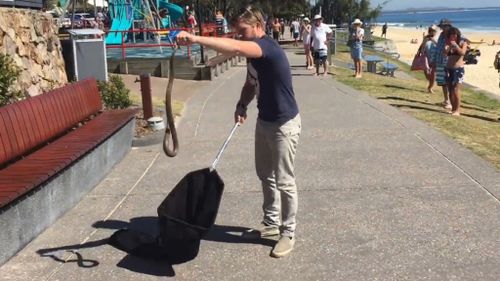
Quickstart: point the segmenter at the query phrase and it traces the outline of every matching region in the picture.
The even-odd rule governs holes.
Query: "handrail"
[[[168,32],[178,30],[191,31],[191,28],[180,28],[158,29],[135,29],[133,28],[129,30],[107,30],[106,34],[113,32],[119,32],[122,34],[121,39],[121,45],[106,45],[106,49],[116,49],[121,48],[122,52],[122,60],[126,60],[126,48],[138,48],[159,47],[173,47],[177,45],[170,43],[157,43],[131,44],[126,44],[125,39],[125,33],[134,33],[151,32],[155,33],[164,32]],[[189,59],[191,56],[191,47],[189,44],[187,47],[187,55]]]
[[[126,49],[131,48],[137,48],[160,47],[173,47],[177,44],[169,43],[151,43],[127,44],[125,41],[125,33],[137,33],[150,32],[154,33],[167,32],[178,30],[181,30],[189,32],[193,30],[190,28],[179,28],[157,29],[135,29],[133,28],[129,30],[109,30],[105,32],[107,34],[113,32],[119,32],[122,34],[121,39],[121,44],[117,45],[106,45],[106,49],[117,49],[121,48],[122,52],[122,59],[125,60],[126,58]],[[225,33],[221,35],[218,35],[215,28],[216,26],[215,24],[203,24],[204,28],[209,27],[204,30],[210,29],[214,26],[214,29],[209,32],[204,32],[201,36],[208,36],[212,33],[214,37],[235,38],[237,34],[234,32]],[[187,44],[187,55],[189,59],[191,56],[191,46]]]

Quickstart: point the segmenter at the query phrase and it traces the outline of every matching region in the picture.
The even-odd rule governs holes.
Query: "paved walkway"
[[[296,249],[288,258],[274,259],[269,256],[273,241],[265,240],[260,243],[249,243],[239,237],[242,230],[257,224],[261,217],[261,195],[253,164],[253,134],[256,112],[255,103],[249,109],[249,121],[239,129],[222,158],[218,170],[227,185],[214,229],[202,243],[198,257],[192,261],[174,266],[137,259],[106,245],[105,241],[116,229],[128,226],[147,232],[156,231],[156,208],[173,186],[189,171],[209,166],[232,125],[233,110],[246,74],[243,66],[234,68],[212,83],[202,86],[188,102],[184,117],[180,124],[180,152],[177,158],[167,158],[161,152],[160,145],[136,148],[90,193],[74,208],[9,261],[0,268],[1,280],[164,280],[167,275],[180,280],[497,280],[500,274],[500,174],[493,167],[453,141],[404,113],[336,82],[331,78],[311,77],[303,66],[303,57],[289,52],[294,78],[294,85],[303,120],[303,131],[296,161],[296,171],[300,197]],[[50,248],[60,248],[54,252],[43,251]]]

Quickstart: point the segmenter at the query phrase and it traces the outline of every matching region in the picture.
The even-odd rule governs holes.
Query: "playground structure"
[[[173,27],[173,23],[184,14],[183,8],[177,5],[170,3],[166,0],[113,0],[109,2],[109,12],[111,20],[111,26],[106,39],[106,44],[111,45],[121,44],[129,39],[127,31],[131,28],[145,30],[159,30]],[[147,33],[144,33],[143,40],[147,39]],[[155,34],[159,35],[162,34],[158,32]]]
[[[184,12],[183,8],[166,0],[109,0],[109,16],[111,21],[111,25],[106,40],[106,45],[112,45],[121,44],[129,39],[126,31],[131,29],[152,30],[168,29],[174,27],[174,23],[183,16]],[[75,0],[59,0],[61,19],[69,7]],[[166,35],[166,31],[162,31],[155,34]],[[100,0],[101,5],[105,6],[104,1]]]

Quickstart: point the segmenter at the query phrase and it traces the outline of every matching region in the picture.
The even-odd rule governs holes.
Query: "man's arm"
[[[232,38],[208,37],[198,36],[182,31],[176,37],[179,43],[201,44],[223,54],[233,56],[243,56],[249,58],[258,58],[262,57],[262,50],[258,44],[252,41],[246,41],[231,39]]]
[[[250,74],[250,72],[247,72],[247,77],[244,85],[241,92],[239,101],[237,103],[234,115],[235,119],[235,122],[243,123],[247,117],[246,111],[248,106],[254,98],[256,94],[257,90],[257,79]]]

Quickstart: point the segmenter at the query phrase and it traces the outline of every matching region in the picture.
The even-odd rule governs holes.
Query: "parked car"
[[[67,29],[71,27],[71,19],[67,17],[62,17],[64,18],[60,18],[60,27]]]
[[[97,26],[97,24],[95,18],[93,17],[88,13],[76,13],[73,15],[73,19],[74,27],[77,28],[93,28]]]

